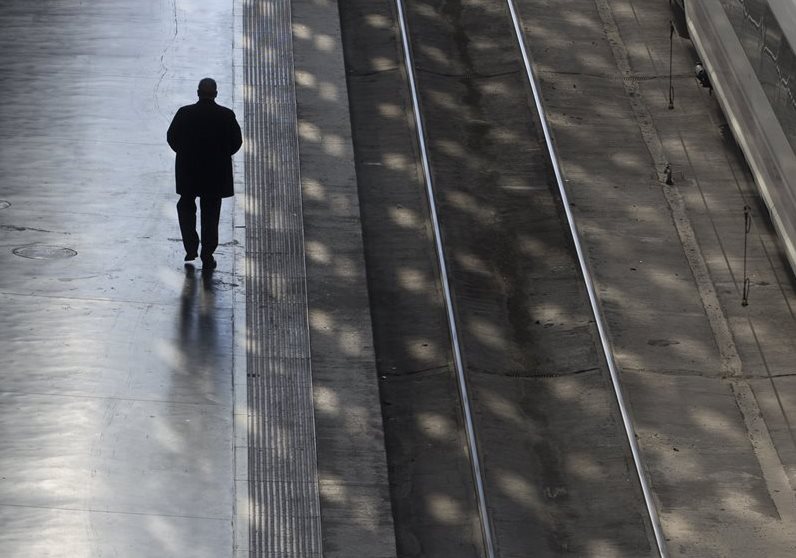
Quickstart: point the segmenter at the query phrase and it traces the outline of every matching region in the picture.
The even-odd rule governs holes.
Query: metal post
[[[664,170],[665,178],[665,184],[668,185],[672,185],[674,184],[673,177],[673,172],[670,164],[667,164]]]
[[[674,107],[673,95],[674,96],[673,84],[672,80],[673,80],[672,70],[673,66],[673,37],[675,30],[673,20],[670,20],[670,38],[669,73],[669,100],[668,109],[673,111]]]
[[[751,228],[751,210],[750,206],[746,205],[744,207],[744,225],[745,229],[744,238],[743,274],[743,283],[742,306],[748,306],[748,299],[750,287],[750,281],[747,275],[747,252],[748,238]]]

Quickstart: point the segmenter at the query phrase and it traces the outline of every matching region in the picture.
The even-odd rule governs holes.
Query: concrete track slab
[[[374,348],[377,356],[385,434],[398,554],[404,556],[457,556],[473,558],[481,557],[482,539],[449,345],[446,319],[428,217],[428,211],[410,118],[408,93],[399,55],[399,45],[394,24],[394,5],[390,0],[342,2],[340,7],[356,154],[356,164],[373,328]]]
[[[751,380],[750,384],[754,390],[755,396],[765,417],[767,425],[787,473],[791,485],[796,485],[796,444],[793,437],[792,429],[796,419],[793,409],[796,402],[793,395],[796,381],[793,376],[781,377]]]
[[[672,555],[677,556],[696,555],[710,557],[766,555],[790,555],[795,543],[779,523],[779,513],[771,498],[745,423],[729,383],[696,376],[676,377],[626,372],[623,376],[634,412],[639,442],[647,457],[648,468]]]
[[[614,550],[641,557],[652,553],[638,492],[603,370],[585,297],[554,191],[536,121],[530,111],[505,3],[487,1],[470,3],[407,4],[407,15],[434,186],[468,388],[475,407],[474,418],[496,548],[500,556],[579,554]],[[400,68],[398,54],[379,47],[396,38],[390,2],[356,2],[343,9],[344,34],[350,37],[347,47],[371,40],[376,53],[366,47],[348,49],[352,110],[378,355],[397,356],[391,369],[379,358],[399,548],[406,556],[470,556],[468,523],[473,507],[464,497],[469,480],[459,464],[464,454],[456,445],[460,414],[451,398],[444,350],[450,345],[443,332],[427,329],[439,309],[434,274],[427,272],[429,243],[419,235],[430,219],[418,182],[411,125],[405,116],[410,109],[400,71],[371,72],[369,59],[383,56]],[[604,473],[603,483],[594,483],[581,476],[591,465]],[[395,154],[405,156],[393,174],[371,166],[396,160]],[[432,370],[406,366],[422,353]],[[361,13],[380,25],[355,25]],[[440,545],[458,531],[460,545]],[[379,100],[366,96],[372,90],[385,95]],[[405,302],[416,311],[411,315],[400,308]]]
[[[641,514],[619,517],[617,510],[631,510],[637,506],[637,496],[626,488],[630,483],[625,455],[615,449],[623,442],[622,434],[604,411],[612,405],[611,393],[603,389],[603,381],[599,368],[557,376],[536,378],[522,378],[483,373],[470,376],[473,393],[477,394],[475,413],[484,425],[481,440],[485,468],[493,473],[487,477],[493,519],[501,532],[500,557],[527,557],[531,547],[535,556],[553,557],[569,554],[580,556],[651,556],[655,551],[649,548]],[[592,526],[596,518],[602,518],[598,529]],[[527,474],[529,470],[535,472],[530,480]],[[533,540],[547,543],[533,545]],[[524,524],[519,522],[520,517],[526,517]]]
[[[794,327],[793,312],[794,283],[746,166],[714,99],[693,79],[694,52],[689,42],[675,35],[673,49],[674,110],[668,109],[670,3],[657,0],[581,0],[560,5],[528,0],[520,3],[526,31],[533,48],[576,216],[587,247],[639,432],[639,439],[661,515],[671,555],[725,556],[792,555],[796,539],[793,529],[793,438],[789,422],[790,406],[780,374],[792,375]],[[756,298],[749,306],[742,306],[744,231],[743,205],[750,205],[754,219],[746,264]],[[596,30],[595,47],[584,55],[575,35]],[[624,145],[603,146],[602,137],[615,138],[618,128],[627,133]],[[673,165],[674,187],[663,184],[665,163]]]

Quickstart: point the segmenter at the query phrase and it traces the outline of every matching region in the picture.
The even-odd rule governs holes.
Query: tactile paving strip
[[[248,0],[243,3],[246,202],[247,348],[249,427],[250,552],[252,556],[318,557],[322,555],[320,510],[314,424],[300,182],[297,120],[293,68],[290,0]]]

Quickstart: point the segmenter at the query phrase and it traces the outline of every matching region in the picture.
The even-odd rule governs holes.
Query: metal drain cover
[[[0,210],[7,208],[11,206],[11,203],[7,201],[3,200],[0,200]]]
[[[34,245],[30,246],[26,246],[13,249],[13,253],[18,256],[31,259],[61,259],[76,256],[77,252],[73,249],[62,247],[46,245]]]

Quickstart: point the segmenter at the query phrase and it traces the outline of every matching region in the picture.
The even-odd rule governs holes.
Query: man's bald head
[[[198,83],[197,94],[200,99],[215,99],[217,95],[217,85],[215,81],[211,78],[204,78]]]

